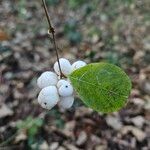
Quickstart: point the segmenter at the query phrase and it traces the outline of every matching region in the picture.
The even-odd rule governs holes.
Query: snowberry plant
[[[38,101],[39,103],[43,108],[50,109],[56,105],[57,104],[61,107],[65,109],[69,108],[73,105],[74,99],[73,91],[73,87],[71,83],[67,77],[73,71],[82,67],[86,65],[86,63],[82,61],[79,61],[75,62],[72,66],[70,63],[67,59],[63,58],[61,58],[59,59],[61,70],[62,72],[60,73],[59,68],[58,62],[57,61],[54,65],[54,69],[55,73],[50,71],[47,71],[41,74],[37,81],[37,84],[41,90],[38,96]],[[61,73],[63,74],[64,78],[62,79],[60,79],[60,77]],[[74,65],[75,63],[79,66]]]
[[[37,81],[38,86],[41,90],[38,96],[38,101],[40,105],[44,108],[49,109],[53,108],[57,104],[62,108],[66,109],[70,108],[73,104],[74,100],[74,89],[84,103],[91,108],[99,112],[105,112],[103,113],[113,112],[118,110],[123,107],[126,103],[131,90],[131,82],[129,78],[125,72],[120,68],[112,64],[102,62],[87,64],[83,61],[79,60],[75,62],[71,65],[71,64],[67,59],[63,58],[59,59],[58,54],[55,38],[55,33],[54,29],[51,25],[50,18],[48,14],[47,8],[44,0],[42,0],[45,12],[48,20],[49,26],[49,35],[52,34],[53,43],[54,45],[54,49],[56,53],[57,59],[53,67],[55,72],[47,71],[41,74]]]

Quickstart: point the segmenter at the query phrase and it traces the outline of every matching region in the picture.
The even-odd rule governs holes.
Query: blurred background
[[[39,75],[46,70],[53,70],[53,65],[56,60],[56,58],[52,43],[50,43],[47,33],[48,26],[42,5],[41,0],[0,0],[0,149],[13,149],[60,150],[146,150],[150,149],[150,31],[150,0],[64,0],[46,0],[48,8],[56,34],[57,42],[59,49],[59,55],[68,59],[72,62],[79,59],[86,61],[88,63],[95,62],[106,61],[119,66],[130,76],[133,86],[128,104],[118,112],[110,114],[103,114],[95,112],[84,105],[81,100],[77,97],[72,108],[66,111],[61,110],[57,107],[49,111],[41,108],[37,102],[37,96],[39,92],[36,82]]]

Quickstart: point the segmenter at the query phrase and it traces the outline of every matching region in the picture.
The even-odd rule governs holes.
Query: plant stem
[[[60,78],[64,77],[63,73],[62,73],[60,64],[58,52],[56,44],[55,31],[51,24],[50,16],[49,16],[47,8],[45,1],[46,0],[42,0],[44,10],[45,10],[46,17],[49,25],[48,35],[50,36],[50,32],[52,34],[52,38],[55,52],[56,52],[56,55],[59,68],[60,74]]]

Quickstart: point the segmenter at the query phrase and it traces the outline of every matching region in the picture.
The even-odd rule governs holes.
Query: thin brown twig
[[[60,74],[60,78],[64,77],[63,73],[62,73],[60,64],[58,52],[56,44],[55,31],[51,24],[50,15],[49,17],[48,11],[45,0],[42,0],[44,10],[45,10],[46,17],[48,22],[49,26],[48,34],[50,35],[50,32],[52,34],[52,38],[55,52],[56,52],[56,55],[59,68]]]

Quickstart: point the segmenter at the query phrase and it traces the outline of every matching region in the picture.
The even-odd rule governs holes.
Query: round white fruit
[[[38,102],[42,107],[46,109],[50,109],[56,105],[60,99],[59,100],[59,95],[56,87],[54,86],[50,86],[43,88],[40,92],[38,96]]]
[[[68,81],[67,81],[63,79],[62,79],[58,81],[57,84],[57,88],[59,88],[64,84],[68,84]]]
[[[59,95],[64,97],[69,96],[71,96],[73,93],[73,88],[71,84],[67,81],[63,80],[65,81],[58,82],[60,83],[56,85],[59,87],[58,90]]]
[[[84,61],[78,60],[80,61],[77,61],[72,64],[72,71],[73,71],[82,67],[86,66],[87,65]]]
[[[73,96],[70,96],[66,97],[60,97],[59,106],[62,108],[66,109],[70,108],[73,104],[74,101],[74,97]]]
[[[71,66],[70,62],[66,59],[64,58],[60,58],[59,60],[62,73],[66,76],[70,74],[71,72]],[[54,69],[58,76],[59,74],[60,76],[60,71],[59,67],[58,62],[55,62],[54,67]]]
[[[58,81],[58,77],[57,76],[54,72],[48,71],[45,72],[41,74],[41,75],[37,80],[37,84],[40,88],[44,88],[51,85],[56,85]]]

